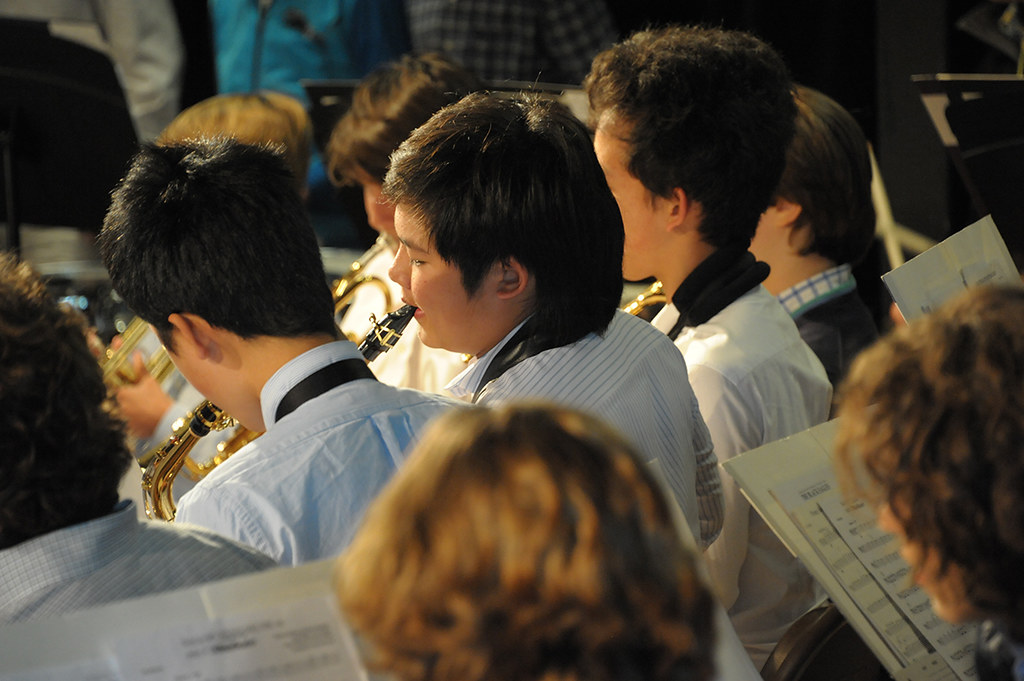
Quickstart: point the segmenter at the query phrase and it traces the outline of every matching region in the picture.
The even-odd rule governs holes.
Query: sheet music
[[[186,589],[117,603],[56,618],[43,619],[0,627],[0,679],[7,681],[98,681],[134,680],[247,681],[285,679],[301,681],[368,681],[368,676],[358,656],[352,634],[338,612],[331,582],[333,561],[327,560],[292,568],[280,568]]]
[[[988,284],[1022,285],[1020,276],[1005,244],[991,216],[987,216],[962,229],[938,244],[881,277],[907,322],[927,313],[969,287]]]
[[[811,543],[816,554],[834,578],[849,600],[847,608],[852,605],[858,609],[861,618],[841,608],[853,626],[855,620],[860,620],[860,625],[870,627],[903,667],[929,652],[921,638],[871,574],[822,508],[823,504],[840,498],[831,467],[824,467],[773,488],[772,494],[788,512],[797,526]]]
[[[872,514],[862,503],[847,504],[840,498],[822,499],[820,507],[846,543],[853,548],[858,558],[875,580],[893,601],[912,626],[946,662],[961,679],[976,679],[973,654],[976,629],[975,625],[952,625],[938,618],[932,610],[927,593],[912,580],[911,569],[898,553],[899,539],[877,527]]]
[[[909,568],[899,555],[896,540],[876,527],[873,516],[861,506],[847,506],[839,489],[831,459],[835,420],[738,456],[723,464],[757,511],[825,589],[844,616],[894,677],[901,681],[971,681],[975,678],[973,666],[973,627],[955,627],[936,619],[922,590],[911,582]]]
[[[218,618],[204,625],[184,623],[161,627],[137,636],[117,639],[113,651],[123,677],[140,681],[171,679],[187,679],[193,681],[269,681],[276,679],[299,681],[367,681],[347,631],[342,627],[332,595],[325,595],[282,605],[276,608]]]

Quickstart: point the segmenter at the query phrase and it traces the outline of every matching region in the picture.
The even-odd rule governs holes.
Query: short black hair
[[[108,396],[96,357],[91,353],[86,340],[84,318],[59,305],[35,271],[9,254],[0,253],[0,452],[0,549],[35,537],[111,513],[118,499],[118,486],[132,459],[125,443],[123,427]]]
[[[144,146],[115,191],[98,242],[115,289],[139,317],[154,325],[164,341],[170,340],[168,316],[174,313],[195,313],[211,324],[246,338],[258,336],[295,337],[327,333],[334,337],[333,304],[316,239],[287,166],[275,147],[249,145],[230,139],[191,139],[164,146]]]
[[[779,55],[767,44],[749,33],[715,28],[674,26],[638,32],[598,55],[584,83],[595,125],[606,112],[626,127],[630,149],[629,170],[653,194],[667,198],[677,186],[702,207],[701,238],[715,248],[748,247],[763,211],[767,208],[782,172],[787,147],[793,135],[795,111],[788,70]]]
[[[496,263],[515,259],[531,273],[536,284],[535,324],[558,345],[568,344],[591,332],[604,332],[620,302],[622,291],[621,265],[624,233],[618,207],[608,187],[585,125],[561,104],[525,93],[504,97],[477,92],[439,111],[395,150],[383,189],[386,198],[422,219],[438,256],[460,269],[464,289],[473,295],[486,272]]]

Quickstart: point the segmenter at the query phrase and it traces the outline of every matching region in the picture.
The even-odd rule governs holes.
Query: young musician
[[[438,112],[395,151],[382,190],[395,205],[395,228],[400,244],[390,275],[402,288],[404,301],[418,308],[419,337],[426,345],[472,355],[477,360],[447,387],[455,395],[484,405],[528,398],[543,398],[595,414],[620,429],[648,460],[659,461],[695,534],[706,544],[717,534],[721,499],[716,460],[687,379],[684,361],[670,343],[647,323],[616,310],[621,298],[622,227],[618,212],[595,157],[586,128],[562,105],[526,96],[504,99],[476,93]]]
[[[749,243],[779,181],[796,116],[787,72],[779,56],[760,40],[741,32],[716,29],[672,27],[641,32],[597,56],[585,83],[596,131],[593,145],[623,216],[625,235],[623,269],[626,279],[658,278],[671,301],[652,322],[672,339],[686,359],[690,379],[720,460],[800,431],[826,419],[832,390],[822,365],[800,337],[796,327],[777,300],[761,284],[770,269],[748,252]],[[741,638],[759,668],[787,627],[822,597],[813,580],[744,499],[731,479],[725,486],[726,514],[722,535],[707,553],[712,576]]]
[[[251,430],[267,432],[216,469],[181,499],[177,519],[209,527],[257,548],[286,565],[332,556],[345,547],[365,506],[401,462],[406,448],[427,421],[452,404],[442,397],[378,384],[353,343],[337,340],[332,301],[315,238],[286,165],[273,150],[219,138],[142,149],[115,194],[98,242],[115,288],[138,315],[153,325],[181,373],[206,397]]]
[[[176,589],[267,568],[275,563],[256,551],[201,528],[139,521],[134,502],[118,499],[119,483],[133,461],[125,443],[124,429],[108,396],[97,361],[88,347],[83,321],[57,303],[34,270],[7,254],[0,254],[0,491],[0,624],[62,614],[123,599]]]
[[[837,386],[856,354],[876,339],[878,332],[870,311],[857,293],[851,269],[866,253],[875,234],[875,214],[871,193],[871,164],[867,142],[856,121],[841,105],[820,92],[798,85],[793,92],[797,110],[795,135],[787,152],[785,169],[771,204],[763,213],[750,246],[751,253],[772,267],[763,285],[778,298],[795,321],[801,336],[822,362],[832,385]]]
[[[837,457],[845,486],[876,506],[880,526],[901,538],[901,553],[913,570],[914,580],[929,593],[935,614],[951,622],[982,621],[976,651],[978,679],[982,681],[1014,681],[1024,666],[1024,592],[1020,577],[1024,572],[1024,384],[1024,292],[1019,288],[980,287],[969,291],[926,316],[895,329],[856,359],[840,391]]]
[[[361,265],[360,272],[377,277],[389,287],[394,306],[401,296],[401,289],[388,278],[387,273],[398,245],[394,225],[394,206],[381,197],[381,189],[392,151],[437,110],[480,88],[480,81],[465,69],[441,55],[430,53],[416,56],[408,55],[378,68],[363,79],[353,92],[351,106],[335,125],[324,154],[332,181],[337,185],[356,184],[362,188],[368,222],[380,235],[385,247]],[[389,384],[441,393],[446,384],[467,366],[459,354],[425,346],[419,340],[414,319],[393,349],[373,362],[372,367],[379,379]],[[355,293],[351,306],[341,323],[342,330],[355,338],[367,333],[369,314],[382,315],[382,297],[375,288],[364,286]]]
[[[230,137],[249,144],[277,144],[295,179],[295,188],[304,198],[307,194],[306,175],[312,150],[312,123],[301,102],[287,95],[274,92],[217,95],[203,100],[182,111],[159,135],[156,144],[168,144],[201,137]],[[134,450],[140,456],[161,445],[173,431],[173,423],[194,407],[202,397],[176,370],[160,384],[146,371],[141,352],[133,356],[133,374],[138,378],[134,383],[117,388],[115,396],[130,433],[139,439]],[[190,455],[194,461],[206,463],[218,455],[217,445],[232,433],[229,429],[219,434],[209,436],[199,443]],[[180,479],[174,490],[177,495],[192,486],[190,482]]]

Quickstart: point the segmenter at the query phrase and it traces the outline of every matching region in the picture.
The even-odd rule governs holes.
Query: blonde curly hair
[[[338,564],[337,588],[341,606],[355,630],[370,644],[372,665],[405,681],[622,681],[626,679],[677,681],[708,679],[712,672],[711,594],[698,578],[692,556],[679,539],[668,504],[648,471],[619,436],[592,418],[565,409],[542,406],[509,406],[496,410],[458,410],[439,420],[369,511],[362,528]]]

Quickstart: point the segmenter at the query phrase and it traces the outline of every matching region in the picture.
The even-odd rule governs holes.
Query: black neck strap
[[[359,379],[376,379],[364,360],[352,358],[339,361],[322,368],[307,377],[298,383],[287,392],[278,405],[275,416],[275,422],[280,420],[306,402],[336,387],[348,382]]]
[[[472,401],[477,402],[488,384],[522,361],[558,345],[553,338],[536,328],[535,317],[530,317],[496,354],[486,369],[477,389],[473,396]]]
[[[685,327],[697,326],[705,323],[733,302],[759,284],[769,275],[769,265],[756,260],[747,249],[720,249],[711,254],[684,280],[672,297],[672,301],[681,316],[668,335],[674,341]]]

